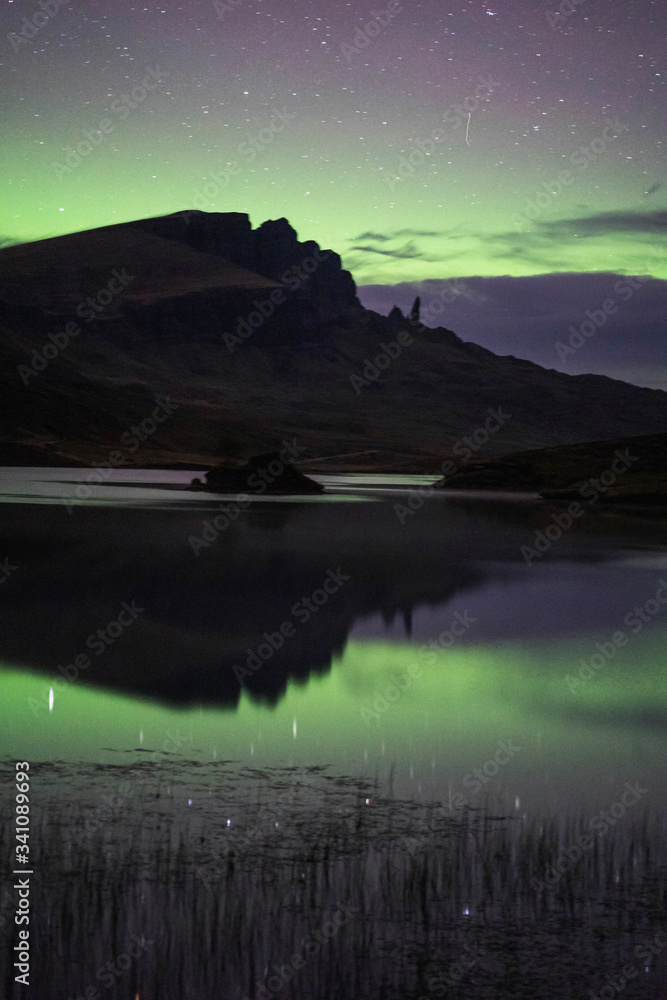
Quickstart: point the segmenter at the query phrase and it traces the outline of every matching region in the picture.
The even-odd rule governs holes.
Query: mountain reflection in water
[[[5,868],[0,896],[0,999],[5,1000],[133,1000],[416,1000],[440,997],[590,1000],[591,996],[654,1000],[667,995],[664,739],[667,703],[663,619],[658,612],[579,687],[567,683],[623,623],[626,614],[649,599],[667,571],[665,523],[659,516],[592,510],[530,567],[519,551],[550,518],[545,505],[438,496],[401,522],[394,509],[402,494],[388,491],[381,502],[271,502],[254,504],[196,553],[191,542],[225,502],[193,495],[127,507],[123,504],[4,503],[0,550],[17,567],[3,585],[0,761],[9,775],[18,759],[31,760],[31,857],[34,863],[30,987],[16,984],[12,973],[15,899]],[[5,781],[0,812],[0,856],[13,850],[13,791]],[[382,491],[358,489],[352,498],[377,501]]]
[[[71,665],[77,655],[88,656],[92,666],[77,671],[77,681],[176,702],[238,703],[241,685],[233,670],[287,622],[295,633],[270,655],[270,667],[244,677],[247,690],[272,702],[281,696],[289,679],[326,671],[341,652],[355,623],[374,615],[389,623],[398,617],[409,627],[415,608],[443,605],[494,580],[503,587],[516,578],[524,581],[520,594],[523,610],[513,600],[504,617],[538,621],[544,605],[531,603],[531,585],[551,560],[567,558],[595,563],[609,559],[619,542],[630,551],[667,543],[666,524],[594,509],[545,555],[543,564],[527,567],[519,550],[548,519],[543,505],[501,503],[438,497],[401,524],[393,505],[405,497],[391,492],[392,503],[256,503],[195,554],[191,539],[204,537],[204,525],[217,515],[221,503],[202,505],[196,493],[190,507],[168,508],[49,504],[3,504],[0,546],[20,568],[3,591],[4,618],[0,654],[3,660],[53,674],[55,667]],[[92,637],[122,616],[125,603],[142,610],[117,643],[103,638],[104,648]],[[333,572],[348,578],[325,606],[305,617],[305,605]]]

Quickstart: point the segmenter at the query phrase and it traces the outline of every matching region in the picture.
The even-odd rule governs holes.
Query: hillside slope
[[[360,306],[351,276],[341,268],[339,255],[298,239],[286,220],[267,222],[254,231],[244,214],[190,213],[112,226],[0,250],[0,462],[59,464],[106,462],[110,451],[122,451],[125,464],[214,464],[229,451],[249,454],[274,450],[285,437],[298,439],[305,465],[309,458],[363,452],[334,467],[435,470],[461,439],[484,427],[491,411],[504,414],[499,429],[487,436],[479,455],[498,454],[596,439],[667,432],[667,393],[639,388],[601,376],[570,376],[461,341],[451,330],[416,327],[397,313],[385,318]],[[169,398],[170,414],[133,446],[135,425],[150,426],[157,399]]]
[[[544,498],[556,500],[579,499],[630,502],[639,499],[643,502],[665,504],[667,500],[667,433],[616,439],[609,439],[553,448],[519,452],[468,464],[435,485],[439,488],[452,488],[540,492]]]

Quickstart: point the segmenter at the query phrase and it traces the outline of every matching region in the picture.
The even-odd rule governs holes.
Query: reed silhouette
[[[41,765],[31,843],[41,876],[30,928],[33,962],[30,988],[13,983],[12,933],[4,933],[1,955],[5,1000],[76,1000],[92,985],[101,997],[182,1000],[205,998],[304,1000],[417,1000],[422,997],[587,998],[627,964],[638,970],[622,994],[630,1000],[658,998],[666,983],[661,956],[641,962],[634,950],[663,927],[667,861],[664,821],[640,806],[599,839],[551,886],[539,891],[535,883],[589,825],[581,815],[511,817],[494,812],[491,801],[448,818],[437,803],[402,802],[371,782],[332,775],[322,769],[240,770],[231,763],[148,762],[131,765]],[[106,794],[115,804],[104,823],[90,824]],[[12,841],[8,822],[0,827],[0,852],[7,858]],[[11,919],[11,900],[2,899],[0,918]]]

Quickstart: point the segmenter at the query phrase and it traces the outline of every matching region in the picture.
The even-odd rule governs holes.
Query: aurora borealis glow
[[[39,677],[20,670],[5,669],[6,739],[36,762],[54,757],[117,762],[119,754],[157,756],[180,741],[177,754],[191,760],[242,760],[246,766],[316,765],[386,777],[393,760],[403,760],[409,775],[402,778],[409,795],[446,792],[448,781],[457,790],[472,761],[482,762],[496,745],[495,734],[516,740],[522,752],[502,776],[528,804],[542,806],[543,785],[568,790],[569,797],[589,801],[592,790],[589,771],[592,760],[631,778],[639,755],[644,769],[653,761],[656,782],[660,783],[660,738],[656,732],[642,733],[635,721],[642,713],[665,702],[659,692],[663,676],[661,636],[644,635],[620,663],[605,664],[603,676],[596,676],[573,694],[562,680],[584,654],[590,655],[590,637],[567,641],[548,650],[544,643],[475,644],[439,654],[435,666],[412,645],[377,641],[351,642],[330,671],[303,684],[291,682],[279,704],[271,707],[245,695],[235,710],[209,706],[176,708],[64,681],[59,676]],[[420,669],[395,702],[391,690],[398,677],[407,677],[411,663]],[[543,770],[549,782],[534,779]],[[591,733],[590,719],[598,724]]]
[[[360,285],[470,275],[528,275],[559,271],[607,271],[639,274],[664,223],[665,189],[662,185],[665,9],[655,0],[576,0],[557,15],[557,5],[541,2],[383,2],[376,7],[324,0],[238,0],[138,7],[129,0],[80,8],[71,2],[43,0],[41,6],[4,0],[2,70],[8,136],[2,171],[5,239],[32,239],[189,208],[204,189],[208,211],[248,211],[254,223],[286,215],[302,236],[336,248]],[[657,261],[653,275],[667,277],[667,266]],[[567,185],[557,180],[564,169],[573,175]]]
[[[500,354],[511,353],[574,374],[592,371],[655,388],[667,388],[665,305],[667,207],[663,145],[667,9],[656,0],[562,0],[444,3],[391,0],[365,8],[338,0],[200,0],[180,6],[135,6],[128,0],[105,6],[96,0],[85,15],[67,0],[42,0],[28,9],[4,0],[0,70],[8,105],[6,150],[0,169],[4,208],[0,242],[29,240],[184,210],[247,212],[253,224],[285,215],[301,236],[337,250],[357,283],[362,304],[381,312],[439,295],[441,281],[462,280],[456,300],[439,323]],[[621,274],[659,278],[631,298],[584,349],[565,356],[555,348],[614,292]]]

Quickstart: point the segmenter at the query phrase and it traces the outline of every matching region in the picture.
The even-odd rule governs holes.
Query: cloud
[[[353,242],[364,240],[369,240],[381,242],[390,241],[393,237],[389,235],[370,232],[365,232],[353,238]]]
[[[418,249],[412,240],[400,248],[395,250],[389,249],[382,249],[371,246],[355,245],[350,250],[358,251],[403,259],[424,258],[424,253]]]
[[[653,235],[667,231],[667,210],[656,210],[652,212],[615,211],[569,219],[540,221],[536,224],[545,236],[558,237],[563,235],[580,236],[598,236],[624,233]]]
[[[383,234],[368,231],[359,235],[344,254],[344,266],[353,273],[357,280],[370,282],[381,279],[381,274],[387,274],[386,269],[378,270],[379,260],[393,259],[397,261],[414,260],[441,265],[469,254],[471,251],[452,250],[450,244],[453,240],[461,238],[457,233],[443,240],[445,234],[438,231],[432,231],[404,228]],[[418,238],[431,238],[440,237],[438,245],[428,250],[421,245]],[[389,244],[400,237],[404,237],[395,247]],[[450,249],[443,253],[446,246]],[[405,240],[405,236],[413,237]]]
[[[380,234],[381,233],[366,232],[354,237],[352,241],[356,242],[362,240],[373,240],[381,242],[389,241],[395,238],[408,236],[413,237],[433,238],[436,237],[445,237],[447,234],[441,231],[432,231],[409,228],[403,228],[392,232]]]
[[[473,269],[480,256],[500,262],[511,260],[515,271],[517,263],[526,271],[536,273],[567,272],[578,262],[583,243],[588,254],[598,239],[613,239],[631,246],[637,273],[652,273],[656,259],[656,236],[664,234],[667,229],[667,209],[650,211],[622,210],[603,212],[587,211],[584,206],[577,206],[571,217],[558,219],[539,218],[532,222],[526,218],[524,231],[515,229],[481,235],[467,230],[467,226],[459,226],[450,232],[404,228],[380,233],[368,230],[355,239],[345,254],[345,267],[352,271],[359,284],[378,283],[393,273],[397,273],[402,261],[411,260],[441,265],[454,273],[461,274]],[[643,245],[646,249],[646,257],[636,262]],[[497,270],[505,270],[501,263]]]
[[[410,235],[418,237],[432,238],[443,237],[447,235],[444,231],[432,231],[406,228],[398,230],[394,234],[395,236]]]
[[[656,388],[667,388],[667,280],[652,279],[632,284],[626,276],[611,272],[579,273],[561,272],[525,277],[468,277],[449,280],[434,279],[389,285],[375,284],[358,287],[358,294],[364,305],[386,315],[395,303],[407,314],[417,294],[421,297],[423,319],[428,326],[441,326],[454,331],[463,339],[479,344],[501,355],[509,354],[572,374],[597,373]],[[568,344],[570,336],[589,320],[588,312],[599,316],[603,303],[611,301],[617,308],[590,337],[579,338],[583,346],[561,359],[556,344]]]
[[[520,260],[548,272],[555,268],[566,269],[571,263],[571,256],[563,245],[562,238],[557,241],[538,233],[530,233],[520,234],[513,232],[485,236],[485,252],[487,256],[499,259],[510,259],[514,261]]]
[[[667,233],[667,210],[656,210],[651,212],[617,211],[576,216],[571,218],[533,221],[531,229],[523,232],[514,230],[488,234],[484,237],[486,255],[499,259],[521,260],[547,272],[559,269],[565,271],[572,262],[571,250],[584,239],[593,239],[612,236],[620,239],[625,236],[632,237],[636,243],[655,243],[655,236]]]
[[[463,270],[461,262],[467,258],[478,258],[479,252],[474,235],[465,231],[465,227],[457,226],[452,231],[430,230],[406,227],[381,233],[373,231],[366,231],[348,240],[349,246],[343,253],[344,267],[352,272],[357,283],[371,283],[381,281],[391,274],[398,272],[402,262],[409,260],[435,264],[452,269],[453,262],[458,262],[457,271]],[[538,265],[545,270],[555,265],[549,260]]]

